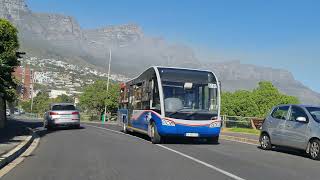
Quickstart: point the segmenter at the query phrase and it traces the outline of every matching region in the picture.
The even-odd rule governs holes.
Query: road
[[[268,151],[263,151],[252,145],[221,140],[219,145],[210,145],[202,143],[182,143],[172,142],[162,145],[154,145],[142,137],[127,135],[118,132],[119,127],[108,125],[83,125],[84,129],[70,130],[60,130],[47,133],[42,135],[39,147],[34,151],[32,155],[2,178],[5,180],[17,180],[21,179],[28,180],[89,180],[136,180],[140,179],[165,180],[196,180],[207,179],[223,180],[228,179],[265,180],[288,179],[292,180],[299,179],[319,179],[319,168],[320,162],[314,161],[293,151],[284,150]]]

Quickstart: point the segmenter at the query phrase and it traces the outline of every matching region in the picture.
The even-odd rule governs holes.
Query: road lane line
[[[28,147],[24,153],[23,153],[18,157],[10,163],[4,167],[0,170],[0,179],[7,174],[13,169],[26,159],[26,158],[30,156],[35,149],[36,149],[40,142],[40,138],[37,134],[36,137],[29,147]]]
[[[160,144],[155,144],[158,146],[175,153],[189,159],[205,166],[209,168],[219,172],[236,180],[246,180],[242,178],[226,171],[212,165],[198,159],[183,153],[178,151],[165,146]]]
[[[157,146],[172,152],[184,157],[195,162],[205,166],[211,169],[221,173],[235,180],[246,180],[238,176],[224,170],[212,165],[200,160],[196,158],[183,153],[165,146],[160,144],[156,144]],[[100,129],[106,130],[112,132],[114,132],[118,134],[126,135],[131,137],[135,137],[136,136],[132,136],[119,131],[116,131],[111,129],[95,126],[86,124],[86,126],[88,126]],[[142,138],[137,138],[140,139]]]
[[[122,132],[110,129],[97,126],[86,124],[84,125],[87,126],[96,128],[110,131],[116,133],[126,135],[128,135]]]

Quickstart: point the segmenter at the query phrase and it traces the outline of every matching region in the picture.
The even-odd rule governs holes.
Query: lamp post
[[[107,92],[106,92],[108,95],[109,87],[110,75],[111,67],[112,55],[112,51],[110,47],[108,48],[109,50],[109,58],[108,65],[107,80]],[[105,101],[104,113],[104,117],[103,122],[107,121],[106,120],[107,108],[106,102]],[[105,44],[95,41],[91,41],[91,43],[96,44],[104,45]]]
[[[107,93],[109,92],[109,88],[110,74],[111,66],[112,56],[112,52],[110,47],[109,49],[109,61],[108,66],[107,81]],[[107,109],[106,102],[105,103],[105,108],[104,117],[104,121],[105,123],[107,113]]]

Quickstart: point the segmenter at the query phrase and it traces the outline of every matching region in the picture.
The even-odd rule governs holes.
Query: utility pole
[[[107,80],[107,92],[105,93],[108,93],[109,89],[110,73],[111,69],[112,53],[111,47],[109,47],[109,60],[108,65]],[[105,122],[106,118],[107,110],[107,106],[105,101],[104,114],[104,118],[103,122]],[[96,41],[91,41],[90,43],[94,44],[98,44],[103,45],[103,43],[100,43]],[[107,58],[107,55],[106,56]]]
[[[30,71],[31,85],[31,89],[30,87],[31,93],[30,92],[31,96],[31,107],[30,108],[32,114],[33,106],[33,93],[34,87],[33,89],[34,82],[33,71]]]
[[[110,74],[111,66],[112,56],[112,52],[110,47],[109,49],[109,61],[108,66],[107,81],[107,93],[108,95],[109,88]],[[104,123],[106,120],[107,110],[107,106],[105,101],[105,108],[104,119]]]

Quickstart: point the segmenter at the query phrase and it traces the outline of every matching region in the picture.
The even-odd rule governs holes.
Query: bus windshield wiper
[[[169,114],[168,116],[171,116],[176,114],[180,112],[183,112],[181,111],[186,109],[185,108],[181,108],[183,109],[180,109]]]
[[[191,117],[197,114],[207,112],[207,110],[199,110],[195,111],[187,115],[187,117]]]

